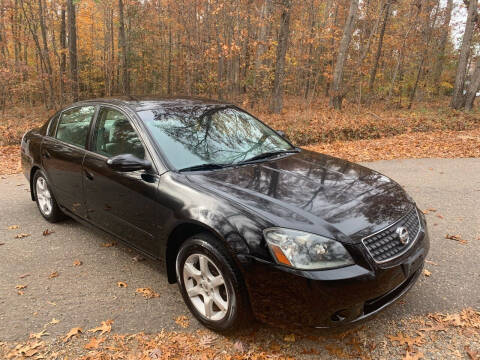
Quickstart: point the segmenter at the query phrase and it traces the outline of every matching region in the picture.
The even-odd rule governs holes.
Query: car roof
[[[91,99],[78,102],[72,105],[91,103],[105,103],[120,106],[126,106],[137,112],[139,111],[150,110],[160,108],[190,108],[198,106],[218,106],[233,105],[232,103],[198,97],[174,97],[140,96],[133,95],[131,96],[120,96],[101,98]]]

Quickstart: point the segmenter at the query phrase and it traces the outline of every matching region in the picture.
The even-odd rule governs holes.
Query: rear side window
[[[89,127],[95,112],[95,106],[84,106],[67,110],[63,112],[57,127],[56,138],[70,144],[83,148],[85,148]]]
[[[57,113],[49,120],[48,125],[48,130],[47,135],[53,137],[55,133],[55,131],[60,113]]]

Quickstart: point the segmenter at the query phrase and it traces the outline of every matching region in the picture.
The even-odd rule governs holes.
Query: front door
[[[140,158],[150,159],[140,138],[126,114],[117,109],[101,106],[94,128],[91,144],[91,149],[87,153],[83,161],[85,188],[88,220],[103,229],[116,235],[143,250],[154,254],[158,253],[158,245],[155,241],[155,235],[159,226],[157,216],[157,204],[155,200],[159,178],[153,170],[144,170],[129,172],[121,172],[111,169],[106,162],[109,157],[121,154],[132,154]]]
[[[52,137],[47,137],[43,140],[41,149],[42,161],[42,165],[52,186],[52,190],[58,203],[65,208],[71,211],[81,217],[85,217],[85,209],[83,195],[82,163],[85,154],[85,150],[89,128],[95,112],[96,106],[82,106],[66,110],[62,113],[55,130],[56,131],[52,131]]]

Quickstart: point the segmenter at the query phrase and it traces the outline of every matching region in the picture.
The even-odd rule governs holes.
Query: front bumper
[[[429,249],[429,239],[424,222],[422,229],[415,243],[408,252],[390,262],[379,264],[367,260],[356,265],[331,270],[315,271],[299,271],[275,265],[252,257],[245,263],[244,274],[249,292],[252,309],[257,319],[269,324],[320,327],[333,327],[358,322],[375,314],[396,301],[412,287],[422,272],[424,262]],[[358,249],[359,253],[363,245],[359,243]]]

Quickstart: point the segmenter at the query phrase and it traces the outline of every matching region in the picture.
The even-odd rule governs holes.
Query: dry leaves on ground
[[[409,133],[391,137],[369,140],[347,141],[329,143],[322,143],[305,146],[306,149],[311,150],[354,161],[366,161],[385,160],[407,158],[453,158],[480,157],[480,129],[465,131],[443,131],[420,133]]]
[[[97,332],[101,331],[100,336],[105,335],[103,334],[108,333],[111,331],[112,325],[114,321],[112,320],[101,321],[101,325],[95,328],[87,330],[89,332]]]
[[[121,288],[126,288],[128,286],[126,282],[120,281],[118,283],[117,281],[117,286]]]
[[[75,261],[74,259],[73,266],[80,266],[84,263],[83,262],[77,259]]]
[[[155,298],[160,296],[160,294],[156,293],[153,289],[149,288],[137,288],[135,292],[142,295],[147,299]]]
[[[97,339],[96,337],[92,337],[89,342],[85,345],[85,349],[89,350],[96,349],[100,346],[99,345],[103,343],[106,339],[107,338],[101,338]]]
[[[12,226],[8,226],[8,230],[12,230],[19,229],[19,225],[10,225]]]
[[[468,243],[468,241],[464,239],[462,239],[461,235],[454,235],[446,234],[445,238],[448,239],[456,241],[464,245]]]
[[[48,236],[53,233],[56,232],[52,230],[52,231],[48,229],[45,229],[42,233],[43,236]]]
[[[25,233],[22,233],[18,234],[14,237],[17,239],[24,238],[29,236],[32,234]]]
[[[424,275],[428,277],[432,276],[431,275],[431,272],[429,270],[425,269],[424,270]]]
[[[44,328],[43,330],[37,333],[31,333],[29,337],[31,339],[39,339],[43,336],[47,336],[49,335]]]
[[[73,336],[76,336],[82,333],[84,331],[79,327],[74,327],[67,333],[63,340],[64,343],[68,342]]]
[[[175,319],[175,323],[182,327],[183,328],[187,328],[189,325],[189,318],[183,314]]]
[[[116,242],[109,242],[107,243],[102,243],[101,246],[104,247],[109,248],[107,247],[112,247],[116,245]]]
[[[52,279],[58,277],[59,275],[58,271],[55,271],[51,273],[48,277],[50,279]]]

